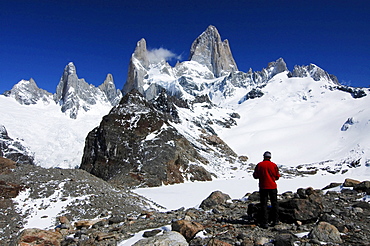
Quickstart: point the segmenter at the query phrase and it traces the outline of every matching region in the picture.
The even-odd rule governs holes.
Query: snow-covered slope
[[[311,77],[299,78],[288,78],[285,72],[274,76],[265,87],[260,90],[264,93],[263,97],[248,100],[236,106],[235,109],[241,116],[237,123],[239,125],[223,131],[219,134],[237,153],[247,155],[252,162],[258,162],[263,152],[269,149],[274,155],[274,160],[280,164],[298,166],[296,165],[332,160],[337,169],[343,160],[355,161],[361,158],[361,165],[370,164],[370,111],[368,107],[370,100],[369,96],[355,99],[349,93],[333,89],[326,80],[314,81]]]
[[[0,95],[0,123],[6,127],[9,137],[17,140],[30,149],[34,154],[36,164],[45,167],[50,167],[73,168],[80,165],[86,136],[88,132],[98,125],[104,115],[108,113],[111,108],[111,105],[96,105],[86,112],[81,111],[77,119],[72,119],[60,111],[60,106],[52,102],[45,105],[41,100],[37,104],[27,105],[21,105],[13,98]]]

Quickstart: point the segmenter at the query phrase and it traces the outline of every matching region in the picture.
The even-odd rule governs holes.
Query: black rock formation
[[[114,183],[130,186],[159,186],[163,184],[171,184],[184,182],[184,180],[211,180],[211,175],[202,167],[193,163],[206,163],[206,160],[201,157],[193,145],[172,126],[169,120],[176,121],[177,114],[174,106],[169,103],[165,94],[159,97],[156,103],[148,102],[137,90],[133,90],[126,94],[118,105],[112,109],[110,113],[104,117],[100,125],[87,135],[81,168],[103,179]]]

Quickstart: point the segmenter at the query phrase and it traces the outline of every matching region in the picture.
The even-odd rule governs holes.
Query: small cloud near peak
[[[160,48],[156,49],[157,48],[149,50],[148,51],[148,58],[150,63],[156,63],[162,61],[162,60],[169,61],[173,59],[180,60],[182,59],[181,55],[177,55],[171,51],[164,48]]]

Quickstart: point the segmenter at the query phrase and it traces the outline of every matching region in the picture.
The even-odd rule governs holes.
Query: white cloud
[[[151,63],[154,63],[159,62],[163,60],[168,61],[174,59],[181,60],[181,55],[177,55],[169,50],[162,48],[158,48],[160,49],[154,49],[148,50],[148,58]]]

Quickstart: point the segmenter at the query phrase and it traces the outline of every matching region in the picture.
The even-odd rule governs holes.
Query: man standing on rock
[[[271,152],[267,151],[263,154],[264,160],[256,165],[253,175],[254,179],[259,179],[259,188],[260,198],[262,213],[260,223],[261,228],[268,228],[268,220],[267,203],[269,197],[270,199],[272,209],[271,214],[272,225],[274,226],[278,221],[278,214],[277,191],[277,185],[275,181],[279,179],[280,175],[277,165],[271,161]]]

